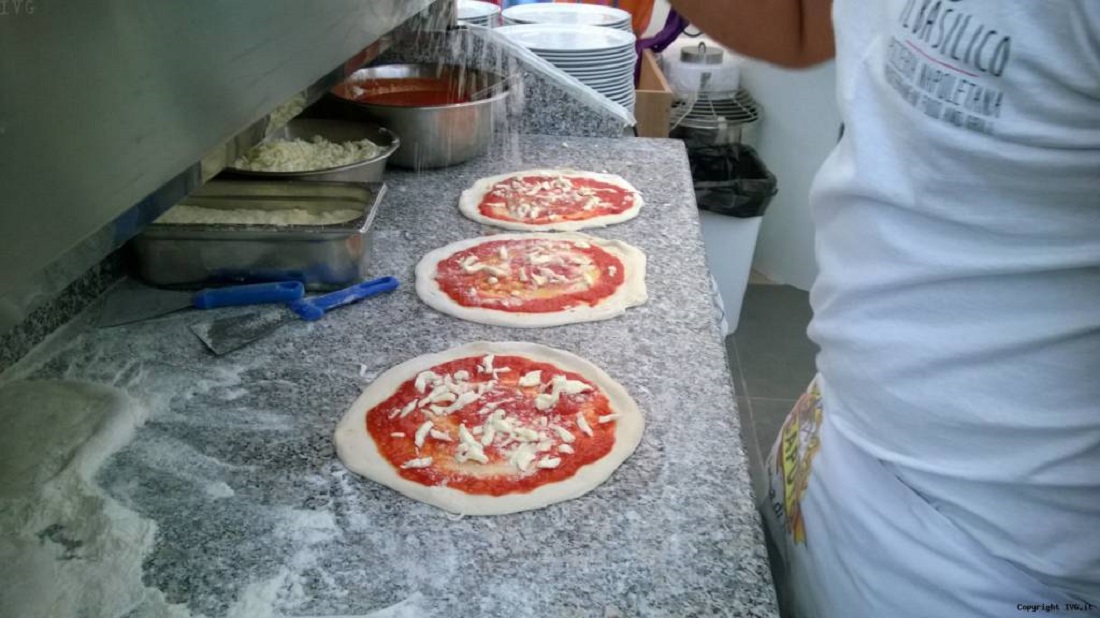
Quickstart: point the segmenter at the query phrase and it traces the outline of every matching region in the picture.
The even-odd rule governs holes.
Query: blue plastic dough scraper
[[[205,289],[197,292],[166,290],[151,287],[132,281],[125,281],[109,294],[98,317],[97,326],[102,328],[143,321],[189,308],[201,309],[289,302],[303,298],[305,293],[303,283],[295,281],[272,282]]]
[[[275,311],[252,313],[193,324],[190,330],[215,354],[220,356],[238,349],[268,335],[287,323],[298,320],[313,321],[320,319],[327,311],[377,295],[395,290],[399,283],[395,277],[383,277],[320,296],[296,300]]]

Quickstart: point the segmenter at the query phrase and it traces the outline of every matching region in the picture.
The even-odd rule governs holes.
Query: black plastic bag
[[[743,218],[762,216],[778,191],[776,177],[765,166],[753,148],[740,144],[727,144],[688,149],[688,154],[698,207],[719,214]]]

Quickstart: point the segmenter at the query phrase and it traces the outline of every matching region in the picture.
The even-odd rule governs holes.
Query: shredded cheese
[[[429,384],[433,384],[439,381],[439,376],[431,371],[424,371],[417,375],[414,385],[418,393],[423,394]]]
[[[430,420],[423,423],[417,430],[414,437],[414,443],[417,449],[422,447],[427,436],[434,424],[434,423]]]
[[[556,405],[558,401],[556,394],[552,395],[543,393],[536,396],[535,403],[536,409],[542,412],[546,412]]]
[[[406,469],[411,469],[426,468],[431,466],[433,462],[433,458],[429,457],[424,458],[419,458],[410,460],[401,465],[401,468]]]
[[[579,429],[585,434],[590,437],[594,435],[593,431],[586,419],[583,412],[578,412],[576,418],[576,422]]]
[[[512,432],[518,440],[525,442],[534,442],[539,440],[540,436],[538,432],[526,427],[518,427]]]
[[[524,472],[529,471],[533,462],[537,456],[534,445],[529,443],[522,443],[513,450],[509,459],[512,464]]]
[[[565,428],[558,425],[550,425],[551,429],[556,432],[563,442],[567,443],[571,443],[575,441],[575,436]]]
[[[488,424],[487,423],[484,427],[480,442],[485,447],[489,446],[494,440],[496,435],[496,431],[494,427]]]
[[[382,148],[366,139],[341,143],[333,143],[316,134],[311,140],[297,139],[291,140],[277,139],[259,144],[233,163],[235,168],[253,171],[272,172],[306,172],[344,166],[374,158],[381,153]]]
[[[487,354],[489,355],[484,356],[480,365],[479,366],[479,373],[487,373],[491,374],[493,371],[493,362],[496,356],[492,354]]]
[[[488,458],[484,453],[482,445],[470,432],[464,424],[459,424],[459,434],[460,446],[456,453],[456,458],[460,463],[466,460],[472,460],[482,464],[488,463]]]
[[[480,398],[481,393],[477,392],[467,392],[461,394],[451,405],[441,411],[440,414],[444,415],[448,415],[453,413],[476,401]]]
[[[553,469],[558,467],[561,463],[561,459],[556,457],[546,457],[538,462],[536,466],[541,469]]]

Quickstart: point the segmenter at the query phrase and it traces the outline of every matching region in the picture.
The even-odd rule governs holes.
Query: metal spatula
[[[286,281],[206,289],[198,292],[165,290],[150,287],[134,282],[125,282],[107,297],[97,321],[98,327],[107,327],[139,322],[187,308],[206,309],[221,307],[252,305],[289,302],[303,298],[305,291],[302,282]]]
[[[296,320],[313,321],[320,319],[327,311],[396,289],[399,284],[397,279],[391,276],[358,284],[329,294],[291,302],[286,307],[273,311],[253,313],[193,324],[190,329],[214,354],[220,356],[229,353],[268,335],[285,324]]]

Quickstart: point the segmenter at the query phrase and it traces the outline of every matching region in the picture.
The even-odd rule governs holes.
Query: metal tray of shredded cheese
[[[340,288],[363,278],[370,244],[369,232],[385,190],[384,183],[280,181],[248,181],[213,180],[169,210],[134,239],[141,278],[156,286],[183,289],[252,282],[291,280],[302,281],[309,290]]]

